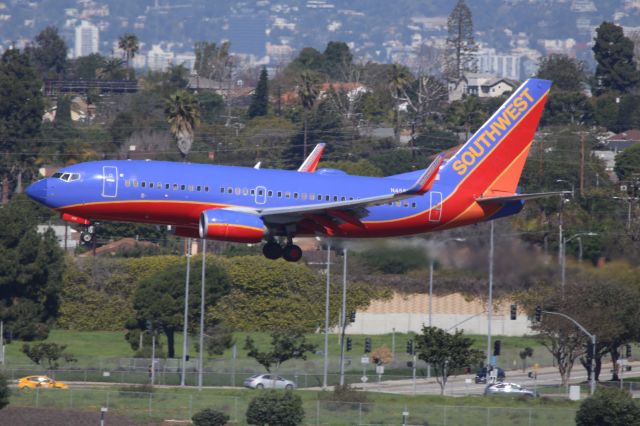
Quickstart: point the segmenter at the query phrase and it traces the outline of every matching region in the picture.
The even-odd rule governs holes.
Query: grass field
[[[370,393],[366,404],[333,402],[320,392],[295,391],[302,397],[305,411],[305,424],[341,425],[346,424],[401,424],[403,411],[408,411],[410,424],[449,425],[528,425],[551,424],[555,426],[572,425],[578,404],[570,401],[559,401],[543,399],[521,400],[504,398],[419,396],[411,397]],[[14,392],[11,398],[11,404],[16,406],[57,408],[99,411],[101,407],[108,407],[110,413],[118,413],[144,421],[174,419],[188,419],[196,412],[205,408],[219,409],[230,415],[231,421],[243,424],[246,410],[250,401],[259,391],[244,390],[184,389],[157,389],[153,393],[133,392],[128,389],[109,388],[105,389],[73,389],[66,391]]]

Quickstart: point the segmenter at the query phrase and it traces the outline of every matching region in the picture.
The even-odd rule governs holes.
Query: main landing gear
[[[95,226],[93,225],[87,225],[82,231],[80,237],[81,241],[87,244],[91,243],[95,235]]]
[[[300,260],[302,256],[302,249],[298,246],[292,243],[291,239],[287,239],[287,244],[283,246],[274,240],[269,240],[263,247],[263,253],[266,258],[274,260],[281,257],[287,261],[292,262],[296,262]]]

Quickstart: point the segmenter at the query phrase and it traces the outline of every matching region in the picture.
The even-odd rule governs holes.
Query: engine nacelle
[[[202,212],[200,217],[199,226],[199,234],[200,238],[247,243],[260,243],[267,232],[267,229],[260,217],[249,213],[236,212],[223,209],[210,209]]]

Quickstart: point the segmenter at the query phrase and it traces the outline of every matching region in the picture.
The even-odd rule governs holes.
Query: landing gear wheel
[[[300,260],[302,256],[302,251],[300,247],[296,245],[291,244],[284,247],[282,256],[286,260],[290,262],[296,262]]]
[[[273,260],[280,258],[283,254],[283,248],[279,244],[274,241],[271,241],[266,243],[263,247],[263,253],[266,258]]]
[[[84,231],[81,235],[81,240],[85,243],[89,243],[91,242],[93,238],[93,234],[86,232],[88,233],[84,233]]]

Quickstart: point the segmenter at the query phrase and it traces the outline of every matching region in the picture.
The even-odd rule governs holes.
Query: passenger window
[[[416,202],[412,202],[411,206],[413,207],[411,208],[416,208]]]
[[[243,195],[246,196],[249,194],[249,190],[247,188],[243,188],[242,191]]]
[[[233,193],[233,189],[232,187],[228,187],[227,192],[228,194],[232,194]]]
[[[170,189],[170,184],[168,183],[165,184],[165,189],[168,190]]]
[[[280,191],[279,190],[277,194],[278,198],[281,198],[282,196],[282,192]]]
[[[346,197],[344,196],[342,196],[341,199],[341,201],[346,201]]]
[[[401,206],[401,201],[396,201],[395,204],[398,208],[399,207]]]
[[[185,184],[181,184],[180,187],[181,190],[185,190],[186,189],[186,185]]]
[[[154,183],[152,182],[149,183],[149,188],[154,188]]]
[[[128,180],[125,180],[125,187],[130,187],[131,185],[131,184],[130,180],[126,179]]]
[[[298,198],[298,193],[296,192],[293,193],[293,198],[296,199]]]
[[[301,195],[301,199],[304,200],[308,199],[307,198],[307,194],[306,193],[302,193]]]
[[[133,180],[133,187],[137,188],[138,186],[138,182],[137,180]]]
[[[326,195],[325,198],[326,201],[330,201],[330,195]]]
[[[177,188],[179,187],[178,184],[173,183],[175,184],[173,184],[173,189],[174,191],[179,189]]]
[[[250,191],[250,195],[253,196],[255,195],[255,189],[251,189]]]
[[[162,189],[162,183],[158,182],[156,186],[158,189]]]
[[[338,201],[338,196],[334,196],[333,199],[334,201]]]
[[[404,207],[408,207],[409,205],[409,203],[408,202],[404,202]]]
[[[225,188],[223,187],[221,187],[220,190],[221,193],[224,193],[225,192]]]
[[[268,196],[271,197],[273,196],[273,191],[271,190],[268,191]]]
[[[309,199],[311,200],[315,200],[315,194],[311,193],[310,195],[309,193]]]
[[[194,185],[190,184],[188,188],[190,192],[193,192],[194,190]]]
[[[196,188],[197,192],[201,192],[201,188],[202,189],[200,185],[199,184]]]
[[[209,187],[207,186],[205,186],[204,189],[205,192],[209,192]]]
[[[140,184],[141,188],[145,188],[146,186],[146,182],[144,181],[143,180]]]
[[[349,200],[354,200],[354,198],[353,197],[349,197]]]
[[[241,193],[241,189],[238,187],[235,188],[235,193],[236,195],[240,195]]]
[[[261,189],[259,190],[258,191],[258,195],[261,196],[264,194],[263,190]]]
[[[290,192],[286,192],[285,194],[285,198],[289,199],[291,197],[291,193]]]

